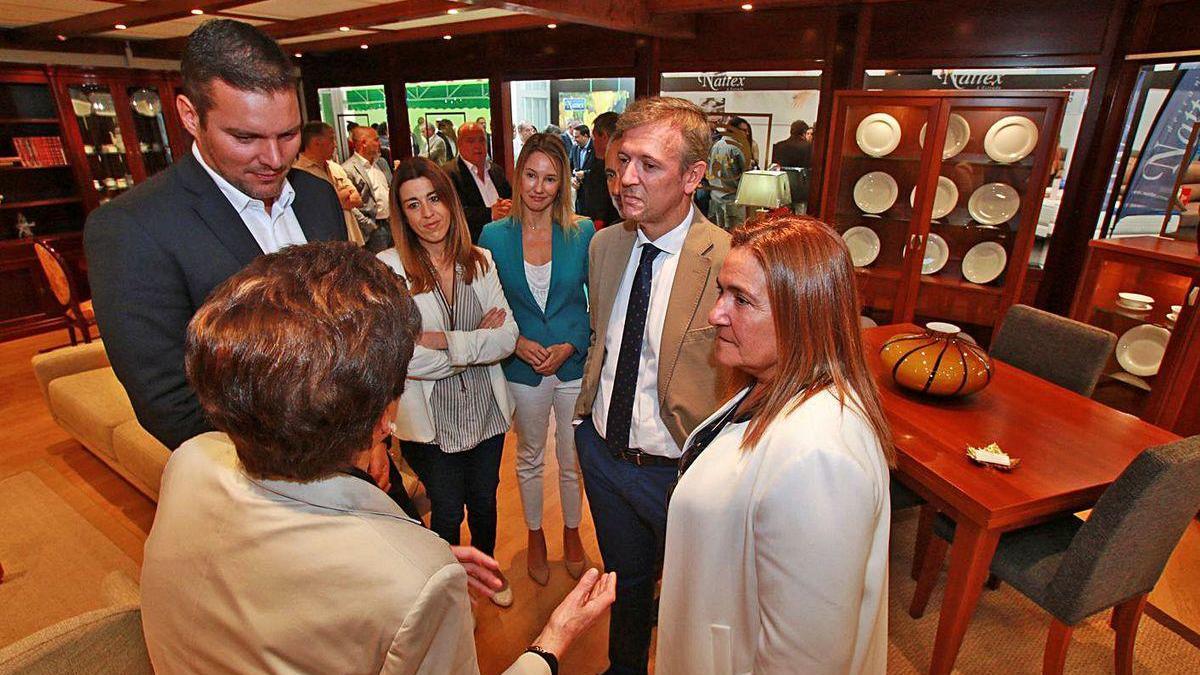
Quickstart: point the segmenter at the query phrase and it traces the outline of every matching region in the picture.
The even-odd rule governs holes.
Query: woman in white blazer
[[[749,376],[750,383],[693,432],[685,445],[680,476],[669,505],[656,660],[658,675],[749,673],[885,673],[887,642],[887,562],[890,513],[888,485],[889,431],[862,352],[853,269],[843,240],[817,220],[788,214],[749,223],[734,231],[731,250],[719,274],[720,296],[708,319],[717,329],[716,360]]]
[[[497,522],[496,495],[504,436],[509,428],[513,407],[500,362],[514,351],[519,330],[506,301],[494,263],[486,250],[473,246],[461,205],[450,179],[435,163],[420,157],[402,161],[393,174],[391,230],[396,246],[377,255],[407,282],[422,316],[422,331],[410,364],[407,385],[397,414],[395,435],[401,442],[402,452],[425,486],[431,502],[430,529],[453,545],[457,545],[465,506],[472,545],[488,555],[494,555]],[[504,608],[512,604],[512,593],[506,583],[491,599]]]

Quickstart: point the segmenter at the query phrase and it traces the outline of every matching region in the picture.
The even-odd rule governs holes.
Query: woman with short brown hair
[[[827,226],[813,219],[788,214],[750,222],[733,231],[731,249],[718,275],[720,295],[708,319],[717,328],[716,359],[748,376],[751,382],[689,436],[680,461],[680,477],[669,506],[655,671],[663,675],[723,673],[884,673],[886,668],[890,432],[862,350],[853,267],[843,240]]]

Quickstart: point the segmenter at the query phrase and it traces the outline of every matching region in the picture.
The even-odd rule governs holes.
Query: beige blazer
[[[299,169],[326,181],[338,192],[347,187],[357,190],[340,165],[330,159],[324,167],[301,153],[293,164],[294,169]],[[363,234],[352,213],[352,209],[343,209],[344,218],[346,222],[348,240],[361,246],[364,242]]]
[[[173,453],[165,468],[155,522],[146,543],[142,577],[142,619],[148,650],[156,673],[298,673],[479,674],[473,635],[474,625],[465,572],[444,541],[405,514],[382,490],[362,479],[342,474],[306,483],[252,478],[245,473],[227,436],[213,431],[189,440]],[[526,653],[506,672],[512,675],[549,675],[549,667],[541,657]]]
[[[663,328],[658,378],[660,414],[672,437],[681,447],[691,431],[717,407],[726,388],[729,373],[717,365],[713,351],[716,328],[709,325],[707,317],[717,298],[716,277],[729,249],[730,235],[694,210],[693,221],[681,251]],[[636,241],[636,225],[628,221],[599,230],[593,238],[589,251],[589,284],[591,341],[576,407],[576,417],[590,415],[598,388],[605,351],[606,335],[615,296]]]

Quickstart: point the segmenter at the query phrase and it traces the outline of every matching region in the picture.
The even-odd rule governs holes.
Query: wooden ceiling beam
[[[455,0],[465,5],[500,9],[540,17],[547,22],[579,24],[629,33],[661,37],[690,39],[695,37],[695,23],[692,17],[655,17],[648,10],[644,0]]]
[[[11,31],[11,38],[17,41],[35,41],[60,35],[75,37],[113,30],[116,23],[130,27],[157,23],[191,15],[192,9],[200,9],[210,13],[251,3],[256,0],[145,0],[147,1],[18,28]]]
[[[336,51],[359,48],[363,44],[370,46],[390,43],[438,39],[445,35],[458,36],[505,31],[520,30],[546,26],[543,18],[522,15],[495,18],[420,27],[402,30],[391,30],[379,31],[372,34],[293,43],[281,45],[288,53],[298,52],[303,53]]]

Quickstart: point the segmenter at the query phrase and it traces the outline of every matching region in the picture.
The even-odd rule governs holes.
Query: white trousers
[[[542,480],[550,411],[554,410],[555,424],[555,449],[559,470],[559,492],[565,528],[577,528],[581,522],[582,495],[572,422],[575,403],[581,389],[581,379],[563,382],[555,376],[544,377],[537,387],[510,382],[510,391],[515,403],[514,423],[518,437],[516,470],[526,523],[529,530],[542,529],[543,485]]]

